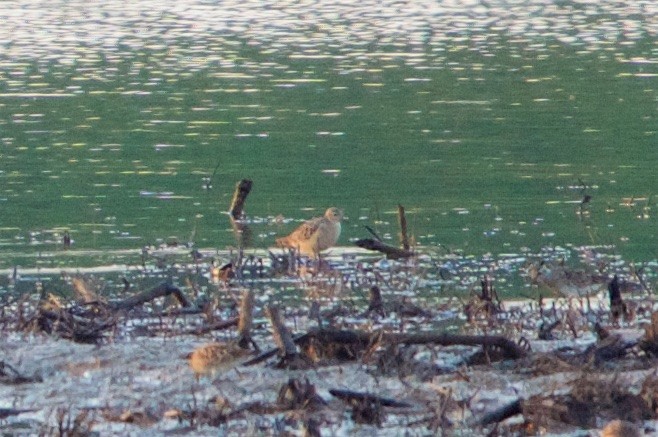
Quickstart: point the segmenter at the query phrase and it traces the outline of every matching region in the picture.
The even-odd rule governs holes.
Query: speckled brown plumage
[[[251,354],[250,350],[239,346],[236,342],[214,342],[202,346],[194,350],[189,357],[189,363],[197,378],[204,375],[214,376],[214,375],[229,371],[239,364],[240,360]]]
[[[335,245],[341,233],[341,227],[342,211],[337,208],[333,207],[326,210],[324,216],[315,218],[308,220],[287,236],[276,240],[278,246],[299,250],[301,254],[313,257],[317,257],[319,253]]]
[[[640,437],[641,433],[638,427],[632,423],[624,421],[618,420],[613,420],[606,425],[601,432],[601,437]]]

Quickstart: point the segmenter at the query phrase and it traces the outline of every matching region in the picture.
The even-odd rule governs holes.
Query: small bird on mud
[[[288,236],[276,239],[276,242],[279,247],[290,248],[298,250],[303,255],[317,258],[319,253],[335,245],[341,233],[341,220],[343,216],[343,212],[338,208],[332,207],[326,210],[324,216],[312,218],[301,225]]]
[[[229,342],[215,342],[204,345],[194,350],[189,356],[189,362],[190,366],[194,372],[197,380],[203,375],[208,375],[212,377],[218,374],[225,373],[236,367],[241,359],[251,355],[251,351],[247,348],[239,346],[238,342],[231,341]]]

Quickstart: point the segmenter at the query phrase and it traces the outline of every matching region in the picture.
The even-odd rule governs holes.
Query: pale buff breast
[[[334,246],[337,242],[341,232],[341,226],[340,222],[333,222],[328,220],[324,220],[319,227],[317,231],[306,240],[300,241],[299,248],[301,253],[309,256],[313,256]]]
[[[277,244],[282,247],[288,247],[294,249],[299,250],[301,254],[314,257],[324,250],[328,249],[336,244],[341,232],[341,224],[342,212],[337,208],[333,207],[328,209],[322,217],[317,217],[307,221],[300,226],[289,235],[283,238],[277,239]]]

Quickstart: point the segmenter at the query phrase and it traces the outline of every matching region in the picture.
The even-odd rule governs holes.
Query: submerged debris
[[[103,282],[103,276],[79,275],[5,302],[0,326],[9,338],[3,348],[18,351],[20,373],[5,361],[0,382],[9,391],[18,383],[34,394],[11,406],[19,413],[6,419],[34,429],[82,429],[103,433],[147,431],[214,435],[219,432],[248,434],[299,433],[310,435],[379,433],[398,435],[403,429],[422,434],[461,429],[480,435],[493,432],[518,434],[557,433],[599,429],[618,418],[639,428],[657,429],[658,397],[655,369],[658,355],[658,309],[651,298],[616,294],[622,276],[609,280],[610,304],[598,297],[501,301],[493,274],[472,278],[462,295],[476,287],[466,302],[458,297],[439,296],[438,283],[462,281],[457,267],[423,263],[422,256],[403,261],[345,258],[325,260],[307,270],[295,255],[291,265],[276,269],[241,251],[231,263],[236,273],[231,279],[213,281],[211,256],[199,252],[188,266],[158,270],[140,277],[123,273],[115,285]],[[624,305],[638,307],[637,319],[624,318]],[[64,413],[50,414],[65,398],[71,405]],[[622,307],[619,318],[611,308]]]

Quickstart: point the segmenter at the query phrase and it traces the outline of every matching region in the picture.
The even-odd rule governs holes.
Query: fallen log
[[[369,250],[377,251],[385,254],[388,259],[393,259],[408,258],[414,256],[413,252],[407,250],[401,249],[391,246],[379,241],[372,239],[360,239],[354,243],[359,247]]]
[[[458,345],[493,347],[501,348],[503,359],[518,359],[526,356],[528,352],[507,338],[500,336],[479,336],[457,335],[442,333],[403,334],[377,332],[373,333],[353,330],[345,330],[326,328],[313,328],[305,334],[294,337],[290,337],[293,343],[301,346],[303,350],[311,347],[316,350],[321,346],[332,354],[320,354],[316,352],[312,355],[331,355],[335,358],[346,360],[354,360],[371,345],[378,341],[383,346],[393,344],[413,344]],[[281,346],[264,352],[258,356],[242,364],[248,366],[254,365],[264,361],[274,356],[281,351]],[[295,346],[287,345],[293,356],[299,355]],[[279,345],[282,340],[277,340],[275,334],[275,340]],[[315,357],[307,357],[311,360]]]
[[[238,326],[239,318],[235,317],[230,319],[218,321],[207,325],[192,329],[185,332],[186,334],[197,335],[203,335],[209,333],[213,331],[217,331],[226,329]]]
[[[407,334],[401,333],[384,333],[381,337],[382,344],[431,344],[447,346],[452,345],[458,345],[496,347],[502,350],[504,358],[511,359],[518,359],[526,356],[528,352],[512,341],[502,336],[479,336],[459,335],[443,333],[430,333]],[[316,337],[321,344],[332,343],[366,346],[372,342],[373,336],[381,334],[351,330],[321,329],[315,328],[308,331],[308,337],[304,336],[304,342],[309,337]]]
[[[252,359],[241,364],[244,366],[251,366],[262,362],[280,353],[279,346],[274,348],[270,349],[261,353]],[[308,334],[304,334],[293,337],[293,341],[297,344],[302,341],[310,336]]]
[[[187,299],[179,288],[165,282],[148,291],[130,297],[124,300],[115,302],[109,302],[109,308],[115,311],[124,310],[128,310],[142,305],[157,298],[173,295],[183,308],[193,307],[192,305]]]
[[[4,361],[0,361],[0,384],[16,385],[20,384],[31,383],[44,382],[41,378],[37,376],[33,377],[29,377],[22,374],[12,366]]]
[[[489,413],[484,416],[479,422],[480,426],[485,426],[489,425],[493,423],[497,423],[501,422],[506,419],[516,415],[523,413],[522,403],[521,399],[518,399],[513,402],[505,405],[499,409]]]
[[[393,399],[372,394],[339,389],[330,389],[329,393],[333,396],[351,405],[363,402],[372,402],[384,407],[401,408],[412,408],[411,404]]]
[[[451,345],[481,346],[486,347],[496,347],[501,349],[506,359],[517,359],[525,357],[528,352],[512,341],[502,336],[481,336],[459,335],[443,333],[422,333],[420,334],[384,334],[384,340],[391,342],[410,344],[433,344],[446,346]]]

